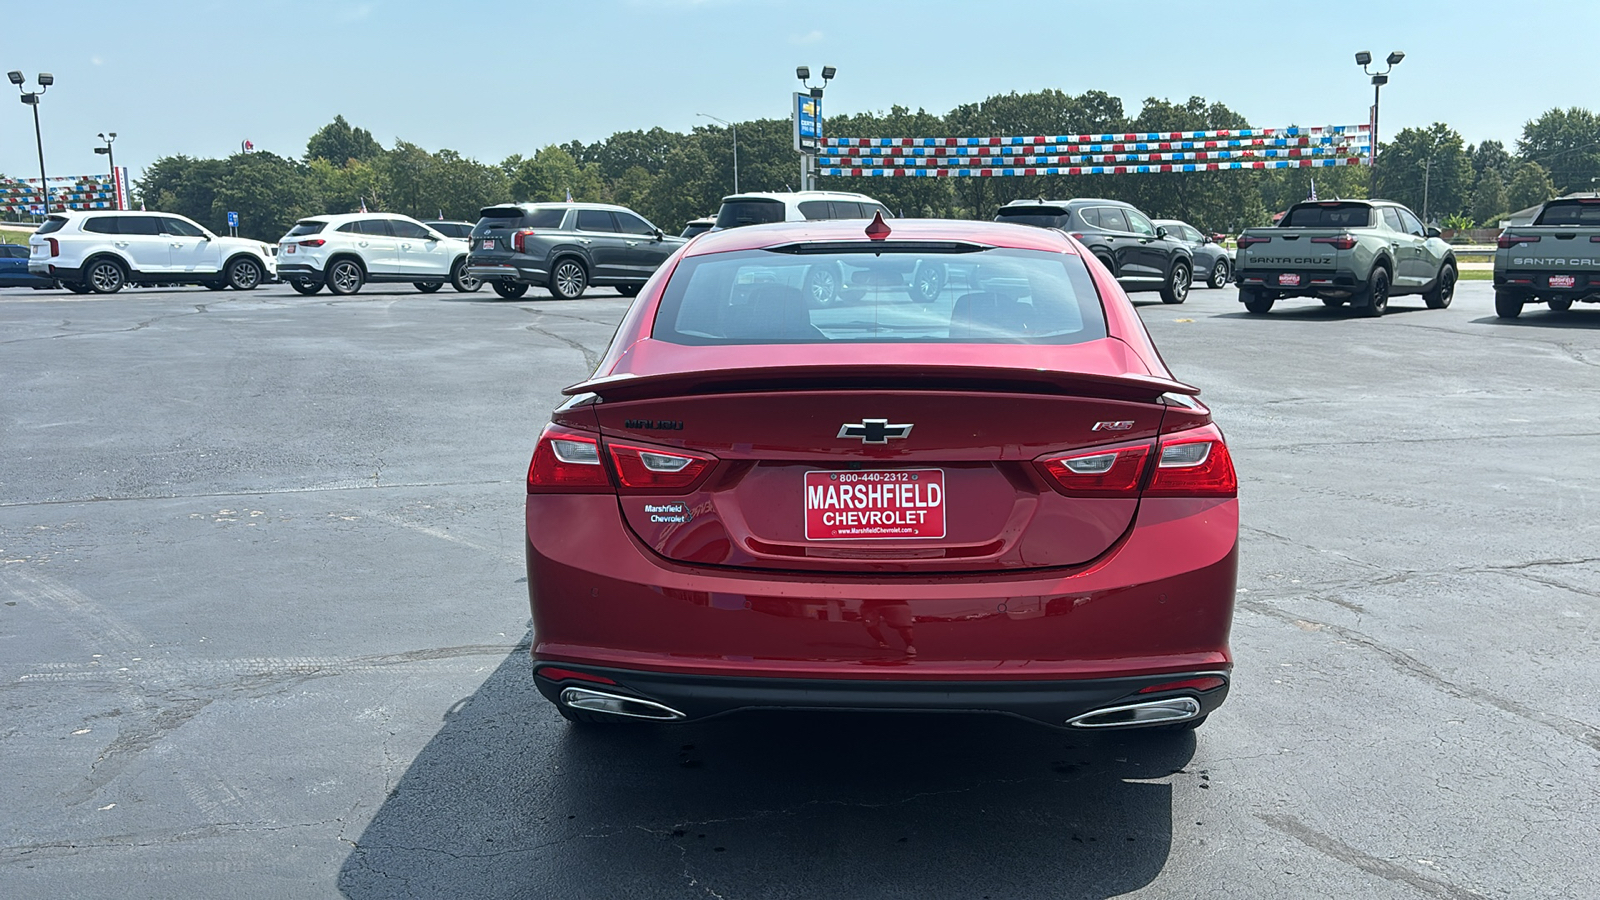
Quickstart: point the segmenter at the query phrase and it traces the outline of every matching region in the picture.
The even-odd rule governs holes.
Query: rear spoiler
[[[683,371],[655,374],[621,374],[592,379],[563,389],[565,395],[595,394],[605,400],[622,401],[689,395],[754,392],[804,387],[819,390],[984,390],[1000,392],[1084,396],[1108,399],[1153,402],[1163,394],[1198,395],[1201,389],[1172,379],[1136,374],[1097,374],[1033,369],[956,365],[930,365],[908,366],[864,364],[856,366],[827,365],[824,375],[812,366],[745,367]]]

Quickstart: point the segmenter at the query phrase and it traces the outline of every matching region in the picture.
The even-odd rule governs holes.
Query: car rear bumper
[[[481,280],[500,280],[528,284],[535,287],[548,287],[548,270],[532,263],[513,260],[477,260],[469,257],[467,268],[468,274]]]
[[[1365,284],[1357,280],[1353,275],[1332,270],[1253,269],[1235,271],[1234,280],[1242,288],[1259,289],[1280,297],[1315,296],[1326,294],[1350,294],[1365,288]],[[1295,285],[1282,284],[1280,278],[1285,275],[1298,277],[1299,283]]]
[[[1585,272],[1511,271],[1494,274],[1493,284],[1496,291],[1525,297],[1540,296],[1580,300],[1600,293],[1600,273]],[[1571,277],[1574,283],[1570,286],[1551,286],[1551,275]]]
[[[614,679],[642,692],[664,684],[674,699],[712,714],[741,706],[827,705],[835,708],[997,709],[990,692],[1038,694],[1016,708],[999,710],[1025,714],[1032,703],[1059,713],[1127,686],[1094,684],[1228,670],[1232,668],[1228,643],[1237,573],[1237,500],[1145,499],[1132,529],[1100,559],[1073,570],[883,577],[712,568],[667,561],[642,545],[621,520],[615,496],[544,494],[527,497],[527,560],[535,661],[585,670],[627,671],[628,677]],[[700,677],[793,680],[799,695],[780,690],[746,690],[731,682],[701,682]],[[720,699],[695,696],[702,686],[715,695],[719,684],[735,685]]]
[[[293,263],[289,264],[279,263],[276,268],[276,274],[281,281],[295,281],[307,279],[320,282],[325,276],[323,271],[315,265],[302,263]]]
[[[1016,716],[1050,726],[1092,729],[1175,723],[1205,716],[1222,704],[1229,690],[1228,672],[1217,670],[1129,678],[1027,681],[885,681],[688,675],[637,670],[585,667],[578,678],[559,666],[541,665],[536,668],[536,686],[550,702],[560,704],[569,688],[600,695],[645,700],[651,705],[637,707],[641,717],[666,721],[701,719],[740,711],[766,709],[839,711],[996,713]],[[1211,676],[1223,682],[1204,691],[1186,687],[1161,689],[1178,681]],[[1153,722],[1114,713],[1132,707],[1154,712],[1172,711]],[[1192,699],[1193,705],[1173,704],[1172,700]]]

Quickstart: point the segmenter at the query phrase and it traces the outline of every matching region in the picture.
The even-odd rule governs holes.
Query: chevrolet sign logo
[[[902,439],[908,437],[913,428],[913,424],[890,424],[887,419],[864,419],[859,423],[849,423],[842,425],[837,435],[838,438],[859,438],[863,444],[887,444],[889,439]]]

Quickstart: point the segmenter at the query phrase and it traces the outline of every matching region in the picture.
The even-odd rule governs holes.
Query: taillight
[[[1357,242],[1354,236],[1346,234],[1342,234],[1334,237],[1316,237],[1311,239],[1312,243],[1330,244],[1339,250],[1349,250],[1354,248]]]
[[[1036,464],[1053,482],[1059,491],[1070,496],[1089,497],[1108,497],[1137,496],[1151,448],[1149,441],[1137,444],[1082,450],[1041,458]]]
[[[1237,496],[1237,477],[1220,431],[1213,424],[1165,436],[1159,443],[1159,452],[1149,485],[1144,491],[1144,496]]]
[[[1256,237],[1246,236],[1241,236],[1236,241],[1236,249],[1243,249],[1256,244],[1267,243],[1271,241],[1271,237],[1254,236]]]
[[[1081,243],[1084,239],[1084,234],[1079,232],[1071,232],[1070,236]]]
[[[1502,234],[1497,241],[1498,248],[1511,248],[1520,244],[1538,242],[1541,240],[1540,236],[1529,236]]]
[[[307,239],[299,242],[300,246],[309,247],[320,247],[326,244],[326,239]]]
[[[45,238],[46,242],[49,246],[49,255],[53,257],[59,255],[59,244],[56,238]]]
[[[521,230],[513,233],[511,241],[513,250],[519,253],[525,253],[525,238],[534,233],[532,230]]]
[[[1590,242],[1595,243],[1600,243],[1600,234],[1595,236],[1591,236]]]
[[[1223,676],[1209,675],[1203,675],[1191,678],[1148,686],[1140,689],[1138,693],[1144,694],[1180,690],[1193,690],[1202,692],[1226,685],[1226,680]],[[541,674],[549,670],[541,670]]]
[[[686,492],[697,486],[715,465],[717,460],[710,456],[676,449],[646,447],[608,442],[607,447],[613,462],[621,490],[625,492],[653,493],[657,492],[678,493]]]
[[[582,493],[611,490],[611,483],[601,459],[598,438],[552,424],[547,426],[541,434],[530,464],[527,479],[527,493]]]

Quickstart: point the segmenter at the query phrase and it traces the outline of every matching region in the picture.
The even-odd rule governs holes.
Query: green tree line
[[[274,241],[302,216],[370,210],[475,221],[480,207],[504,201],[605,201],[629,206],[671,232],[690,219],[711,214],[733,187],[733,140],[728,128],[704,125],[682,133],[659,128],[618,132],[599,142],[550,145],[488,165],[446,148],[435,152],[400,139],[386,149],[370,132],[338,117],[311,136],[300,159],[256,151],[218,159],[163,156],[144,171],[137,190],[146,207],[185,214],[221,231],[228,211],[239,211],[243,235]],[[1592,189],[1600,174],[1600,117],[1586,109],[1551,110],[1528,122],[1512,150],[1495,140],[1472,146],[1444,123],[1402,130],[1381,146],[1376,171],[1360,167],[1127,175],[1043,176],[969,179],[821,177],[820,188],[869,193],[902,215],[986,219],[1003,203],[1020,198],[1099,196],[1129,201],[1157,217],[1183,218],[1205,231],[1231,232],[1260,223],[1308,195],[1314,178],[1319,197],[1365,197],[1375,174],[1377,194],[1459,227],[1496,222],[1508,213],[1567,191]],[[1120,99],[1099,91],[1072,94],[1049,90],[993,96],[938,114],[901,107],[829,118],[825,130],[836,137],[962,136],[1196,130],[1251,127],[1247,119],[1224,104],[1193,96],[1183,103],[1149,97],[1131,117]],[[737,123],[739,187],[746,192],[798,189],[799,169],[788,120],[762,119]]]

